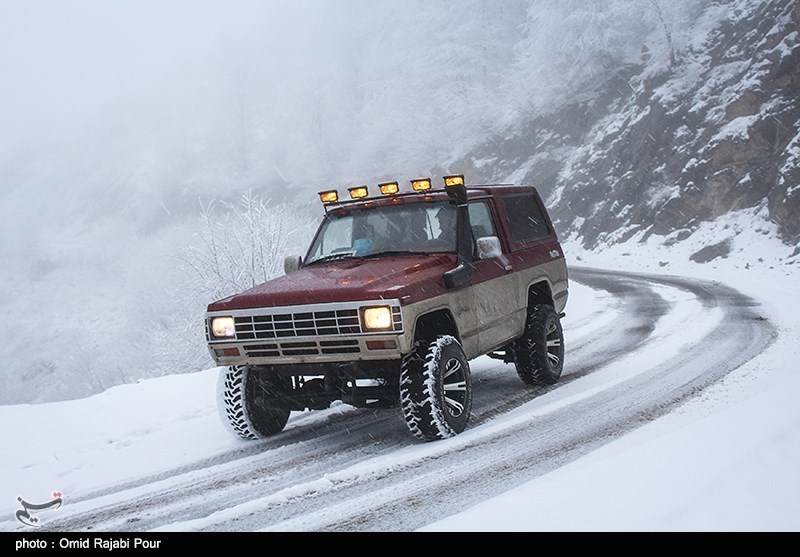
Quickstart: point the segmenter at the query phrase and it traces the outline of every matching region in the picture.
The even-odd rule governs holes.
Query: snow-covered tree
[[[514,109],[510,114],[509,122],[525,114],[544,112],[565,104],[587,100],[595,95],[599,87],[627,65],[648,63],[652,74],[677,64],[687,39],[683,31],[710,1],[706,0],[682,0],[674,2],[655,0],[529,0],[525,28],[525,36],[517,45],[515,68],[507,76],[509,105]]]
[[[650,29],[642,25],[642,3],[621,0],[532,0],[528,9],[526,24],[526,36],[518,45],[516,67],[509,80],[509,88],[513,103],[525,112],[546,110],[556,104],[571,100],[583,100],[593,95],[596,84],[625,64],[639,61],[642,47]]]

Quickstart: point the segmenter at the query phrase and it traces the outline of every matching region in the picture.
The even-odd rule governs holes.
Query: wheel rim
[[[562,345],[561,334],[558,325],[555,321],[551,321],[548,325],[546,331],[546,343],[547,359],[552,369],[557,369],[561,362],[561,349]]]
[[[464,413],[467,395],[467,388],[466,371],[460,360],[456,358],[451,358],[446,362],[443,378],[444,401],[448,412],[452,417],[456,418],[460,416]]]

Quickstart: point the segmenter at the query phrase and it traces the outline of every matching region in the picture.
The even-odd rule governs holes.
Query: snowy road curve
[[[594,296],[591,309],[571,319],[569,303],[565,320],[566,363],[562,382],[552,387],[534,390],[523,385],[512,366],[482,357],[472,362],[474,405],[469,429],[456,438],[430,443],[417,442],[409,433],[398,410],[362,410],[344,405],[291,417],[289,428],[280,435],[161,474],[140,478],[111,489],[78,495],[57,519],[47,524],[47,531],[102,531],[199,530],[222,531],[412,531],[560,467],[669,411],[763,351],[776,336],[772,325],[761,316],[755,301],[722,284],[683,278],[571,268],[570,279],[589,288]]]

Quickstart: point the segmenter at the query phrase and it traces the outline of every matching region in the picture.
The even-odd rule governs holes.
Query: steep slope
[[[794,245],[800,238],[800,114],[800,4],[795,0],[743,0],[710,4],[689,32],[692,38],[687,49],[676,53],[674,65],[657,69],[648,64],[649,52],[643,52],[641,64],[616,69],[591,101],[565,105],[556,112],[538,117],[503,137],[495,137],[462,161],[482,179],[534,183],[546,195],[561,233],[579,239],[588,250],[651,234],[671,236],[672,241],[687,238],[700,224],[743,209],[759,210],[778,225],[783,241]]]

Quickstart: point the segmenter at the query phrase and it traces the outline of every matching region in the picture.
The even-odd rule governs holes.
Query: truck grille
[[[235,316],[236,340],[264,340],[286,338],[351,335],[364,333],[360,323],[358,308],[317,311],[306,311],[245,316]],[[394,306],[392,310],[393,318],[393,332],[402,332],[403,328],[400,307]],[[306,347],[297,347],[298,350],[311,349]]]

